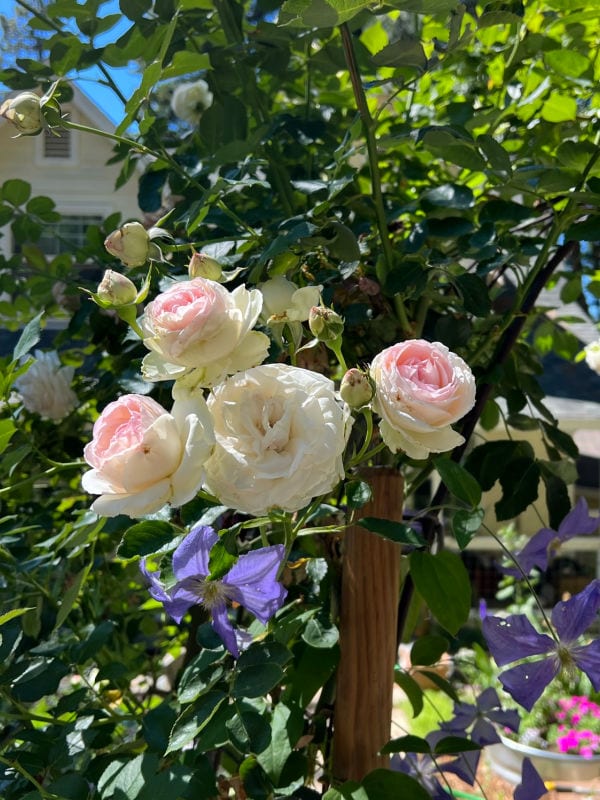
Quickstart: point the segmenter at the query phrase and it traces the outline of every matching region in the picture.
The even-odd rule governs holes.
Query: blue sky
[[[89,96],[99,107],[116,125],[120,122],[123,116],[123,107],[113,92],[98,83],[102,76],[98,68],[93,68],[84,72],[76,82],[79,88]],[[129,97],[139,83],[139,75],[135,74],[133,69],[128,67],[119,69],[109,68],[112,77],[125,97]],[[98,37],[97,45],[107,44],[115,40],[131,25],[131,21],[125,19],[102,37]],[[113,13],[119,13],[119,5],[118,0],[107,0],[100,8],[100,17]],[[10,17],[15,13],[15,0],[0,0],[0,14]],[[77,28],[72,32],[77,33]]]

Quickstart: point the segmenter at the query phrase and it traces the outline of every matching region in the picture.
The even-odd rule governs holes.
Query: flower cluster
[[[585,695],[572,695],[574,696],[559,698],[558,705],[560,710],[555,712],[556,724],[556,743],[560,752],[567,753],[576,753],[586,758],[590,758],[600,752],[600,706]]]

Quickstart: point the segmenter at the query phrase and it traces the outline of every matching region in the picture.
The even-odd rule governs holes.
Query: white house
[[[133,178],[116,191],[115,182],[121,167],[121,163],[106,165],[113,154],[112,141],[100,136],[72,130],[61,130],[60,138],[47,133],[15,138],[15,128],[7,121],[0,117],[0,184],[9,179],[19,178],[32,184],[32,196],[46,196],[52,198],[63,218],[50,235],[45,235],[40,243],[41,249],[49,256],[57,255],[61,238],[75,244],[82,242],[88,224],[97,224],[113,213],[120,212],[124,221],[141,218],[137,200],[137,182]],[[114,123],[75,85],[72,102],[60,105],[72,121],[109,132],[114,131]],[[10,257],[14,244],[9,226],[0,230],[0,254]]]

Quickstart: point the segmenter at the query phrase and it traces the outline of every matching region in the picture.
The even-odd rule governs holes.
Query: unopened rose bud
[[[113,270],[106,270],[102,280],[97,289],[97,295],[99,299],[113,307],[118,307],[135,303],[137,296],[137,289],[134,283],[127,277]]]
[[[222,276],[222,267],[216,260],[205,254],[194,252],[188,264],[188,271],[190,279],[199,278],[203,278],[215,281],[219,281]]]
[[[321,341],[325,342],[332,341],[340,337],[344,328],[344,323],[342,318],[332,309],[319,306],[313,306],[310,311],[309,316],[309,327],[314,336]]]
[[[37,135],[44,129],[44,119],[41,108],[41,98],[33,92],[23,92],[13,98],[6,100],[0,107],[0,115],[10,121],[17,129],[19,135]]]
[[[345,373],[340,386],[340,395],[345,402],[353,409],[358,409],[368,404],[371,400],[374,394],[374,390],[371,382],[367,374],[356,368],[352,368]]]
[[[119,259],[124,265],[129,267],[142,266],[148,260],[150,245],[150,237],[148,232],[140,222],[130,222],[115,230],[106,238],[104,245],[107,251]]]

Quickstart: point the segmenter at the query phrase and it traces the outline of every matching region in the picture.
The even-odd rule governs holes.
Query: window
[[[61,129],[59,137],[45,128],[43,136],[43,155],[44,159],[65,159],[69,160],[73,158],[72,147],[72,142],[71,131],[67,129]]]
[[[47,227],[39,240],[38,246],[46,256],[53,257],[65,252],[73,252],[85,246],[87,229],[93,225],[101,225],[104,219],[98,215],[64,215],[59,222]]]

